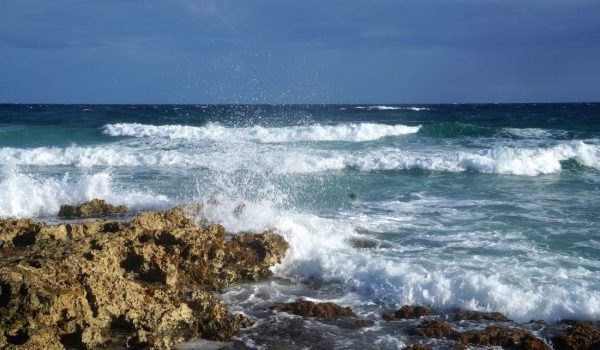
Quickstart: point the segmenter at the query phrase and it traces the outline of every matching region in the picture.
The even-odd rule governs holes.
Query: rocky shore
[[[226,340],[242,327],[252,324],[249,319],[239,314],[231,314],[215,293],[234,283],[263,279],[270,275],[269,267],[281,261],[288,247],[287,242],[279,235],[272,233],[228,235],[221,225],[198,225],[191,219],[201,206],[188,206],[160,212],[146,212],[136,215],[128,222],[105,220],[49,225],[25,219],[8,219],[0,221],[0,349],[63,349],[67,348],[112,349],[116,347],[168,349],[175,344],[194,339]],[[94,216],[126,211],[121,207],[108,207],[103,201],[80,207],[62,207],[61,212],[65,217]]]
[[[443,313],[438,313],[426,306],[418,305],[404,305],[395,311],[382,314],[378,320],[359,319],[352,309],[329,302],[320,303],[300,299],[287,304],[274,306],[274,311],[300,316],[306,319],[316,319],[320,322],[348,329],[355,329],[373,327],[389,329],[391,333],[400,327],[412,343],[403,348],[406,350],[457,349],[487,349],[491,348],[517,350],[600,350],[600,323],[591,321],[562,321],[555,325],[549,325],[542,321],[532,321],[527,325],[514,322],[499,312],[484,312],[461,310],[447,310]]]
[[[423,305],[408,305],[380,314],[358,315],[350,308],[331,302],[315,302],[301,298],[291,302],[274,304],[270,300],[258,320],[275,319],[245,330],[253,321],[241,314],[233,314],[217,294],[235,283],[265,280],[271,275],[270,267],[281,262],[289,244],[275,232],[228,234],[222,226],[195,221],[199,216],[202,205],[183,206],[164,211],[138,213],[128,221],[105,219],[124,214],[128,208],[110,205],[98,199],[78,206],[64,205],[59,216],[70,221],[53,225],[35,222],[29,219],[0,219],[0,349],[112,349],[121,347],[143,349],[170,349],[177,344],[197,339],[233,342],[216,344],[231,348],[247,348],[232,336],[246,333],[268,348],[331,348],[333,344],[322,328],[305,327],[307,323],[320,325],[345,332],[360,332],[367,334],[374,329],[386,334],[400,335],[408,340],[405,349],[486,349],[492,347],[517,350],[569,349],[600,350],[600,322],[564,321],[551,325],[539,320],[524,324],[512,321],[501,313],[458,310],[435,310]],[[71,222],[84,217],[87,221]]]

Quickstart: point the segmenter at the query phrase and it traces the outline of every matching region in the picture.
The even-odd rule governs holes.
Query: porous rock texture
[[[493,326],[490,326],[481,331],[467,331],[459,333],[456,336],[457,340],[462,343],[481,347],[488,346],[499,346],[504,349],[519,350],[549,350],[550,348],[540,339],[525,330],[517,328],[505,328]]]
[[[520,350],[550,350],[549,346],[541,340],[526,330],[518,328],[506,328],[494,326],[489,326],[482,330],[469,330],[461,332],[456,331],[447,323],[441,320],[433,319],[427,319],[422,321],[411,333],[420,337],[427,338],[445,338],[457,341],[461,345],[468,346],[483,347],[498,346],[503,349]]]
[[[473,320],[478,321],[485,320],[489,321],[506,322],[510,321],[506,316],[501,313],[497,312],[483,312],[477,311],[459,310],[455,310],[452,315],[455,321],[466,320]]]
[[[126,213],[129,209],[124,205],[116,206],[107,203],[103,200],[97,199],[92,200],[81,204],[77,206],[69,205],[62,205],[57,216],[64,218],[81,218],[100,217],[112,214]]]
[[[327,302],[317,303],[307,300],[299,299],[294,302],[282,305],[277,305],[273,308],[278,312],[285,312],[289,314],[297,315],[305,317],[313,317],[322,318],[328,320],[332,320],[337,317],[356,316],[350,307],[343,307],[332,302]]]
[[[421,337],[428,338],[435,338],[452,337],[455,333],[449,324],[441,320],[433,319],[428,319],[421,321],[419,325],[411,332],[413,335],[417,335]]]
[[[395,319],[417,319],[421,317],[431,315],[431,309],[426,306],[419,305],[415,306],[407,305],[403,305],[402,307],[394,312],[386,313],[382,314],[382,319],[389,321]]]
[[[596,350],[600,349],[600,321],[576,321],[566,320],[562,322],[569,325],[568,329],[564,332],[557,334],[552,338],[553,346],[556,350]]]
[[[296,301],[281,305],[276,305],[272,308],[277,312],[284,312],[293,315],[301,316],[305,318],[316,318],[328,321],[335,321],[335,326],[346,329],[357,329],[365,327],[372,327],[376,323],[372,320],[356,318],[357,316],[350,307],[344,307],[332,302],[314,302],[309,300],[297,299]]]
[[[270,275],[269,267],[281,261],[289,245],[282,237],[274,233],[227,235],[221,225],[208,225],[198,228],[188,213],[200,210],[199,205],[160,212],[145,212],[134,217],[128,222],[102,221],[48,225],[25,219],[9,219],[0,221],[0,349],[63,349],[67,348],[106,349],[116,347],[166,349],[177,343],[197,338],[224,340],[251,322],[242,315],[232,315],[214,293],[234,283],[260,279]]]

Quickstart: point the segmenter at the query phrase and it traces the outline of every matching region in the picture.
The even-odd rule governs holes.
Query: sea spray
[[[0,187],[4,191],[0,191],[0,218],[13,217],[45,217],[57,215],[61,204],[76,204],[96,198],[101,198],[116,204],[123,204],[135,209],[163,207],[172,203],[165,195],[155,195],[150,192],[144,192],[124,190],[115,185],[110,172],[85,173],[75,176],[68,173],[62,176],[52,177],[44,177],[27,173],[14,168],[2,167],[0,174]]]

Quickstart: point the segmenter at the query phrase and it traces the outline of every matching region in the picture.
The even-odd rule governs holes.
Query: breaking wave
[[[353,224],[344,220],[323,218],[315,215],[279,210],[265,203],[245,203],[245,212],[241,215],[234,214],[234,209],[239,202],[226,200],[214,207],[206,207],[203,214],[210,220],[222,224],[231,232],[260,231],[276,226],[291,245],[282,264],[273,269],[277,275],[309,282],[341,282],[349,289],[364,297],[402,304],[424,304],[442,308],[458,307],[462,308],[502,312],[517,320],[525,321],[535,318],[554,320],[566,317],[588,318],[593,319],[600,316],[600,293],[592,288],[593,272],[575,268],[568,270],[555,268],[553,261],[541,252],[530,252],[553,266],[537,269],[538,277],[548,282],[541,288],[528,279],[514,279],[506,276],[527,276],[530,268],[525,266],[515,268],[510,256],[478,262],[490,269],[474,270],[460,265],[464,263],[459,258],[451,262],[440,260],[433,251],[429,258],[427,251],[395,253],[393,257],[349,248],[348,241],[354,234]],[[456,242],[463,242],[467,245],[481,238],[478,232],[469,237],[459,237]],[[578,276],[575,288],[566,275]],[[499,271],[502,266],[507,270]]]
[[[475,153],[469,152],[440,153],[434,156],[427,154],[417,154],[393,150],[383,151],[378,157],[358,157],[354,165],[363,170],[382,170],[419,169],[435,171],[449,171],[453,172],[471,170],[486,173],[535,176],[535,175],[555,173],[561,170],[561,161],[574,160],[585,166],[600,169],[600,148],[595,145],[590,145],[580,141],[570,142],[547,148],[523,148],[499,147]]]
[[[208,124],[202,127],[179,125],[150,125],[135,123],[117,123],[103,126],[104,133],[111,136],[148,137],[157,137],[175,139],[209,140],[222,142],[241,141],[249,141],[267,143],[276,143],[302,141],[367,141],[379,139],[388,136],[396,136],[417,133],[421,126],[392,125],[369,123],[345,124],[331,126],[327,125],[319,125],[284,127],[263,127],[259,126],[240,128],[229,128],[216,124]]]
[[[87,147],[73,146],[65,148],[55,147],[50,148],[44,147],[28,149],[8,148],[0,148],[0,160],[3,164],[21,166],[73,166],[82,168],[148,166],[194,168],[204,168],[216,171],[234,171],[239,170],[264,171],[276,173],[311,173],[325,171],[352,169],[363,171],[376,171],[417,169],[432,171],[458,172],[470,170],[485,173],[516,175],[535,175],[555,173],[561,170],[565,161],[574,161],[583,166],[600,169],[600,146],[585,143],[580,141],[562,143],[549,147],[520,148],[503,146],[475,152],[464,151],[451,151],[443,149],[425,151],[390,148],[356,151],[340,151],[300,149],[292,150],[286,147],[273,147],[254,145],[239,147],[192,148],[179,150],[147,149],[118,145],[102,147]]]

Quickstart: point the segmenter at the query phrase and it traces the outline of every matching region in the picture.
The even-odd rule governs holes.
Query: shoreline
[[[199,210],[200,206],[186,206],[158,212],[144,212],[136,215],[127,223],[105,220],[49,225],[35,223],[28,219],[7,219],[0,222],[0,348],[17,349],[113,348],[117,347],[167,349],[178,343],[198,338],[226,340],[242,327],[250,325],[251,321],[243,315],[229,313],[229,307],[220,301],[217,293],[232,284],[263,279],[270,275],[269,267],[282,259],[289,245],[282,237],[272,233],[228,235],[222,226],[210,224],[199,227],[189,217],[190,212]]]
[[[55,348],[109,348],[120,345],[134,348],[183,349],[186,344],[230,348],[247,347],[245,340],[255,338],[276,348],[287,341],[297,345],[310,344],[321,337],[322,327],[336,327],[342,333],[370,332],[373,328],[404,337],[410,349],[500,346],[510,349],[592,349],[600,344],[600,321],[562,321],[554,323],[541,321],[515,322],[500,313],[442,309],[405,305],[391,313],[358,315],[348,308],[303,298],[283,304],[274,303],[255,315],[232,313],[222,300],[222,292],[232,285],[270,280],[270,267],[281,262],[289,246],[283,237],[268,231],[261,234],[228,234],[222,226],[205,222],[198,226],[190,217],[197,216],[202,205],[182,206],[167,210],[124,214],[123,208],[111,206],[102,201],[91,201],[78,207],[76,215],[62,215],[62,222],[49,225],[29,219],[0,219],[0,316],[0,348],[36,349],[42,344],[56,344]],[[206,343],[203,339],[225,341],[230,343]],[[90,207],[91,213],[80,212],[86,204]],[[274,321],[281,323],[278,328],[271,328]]]

